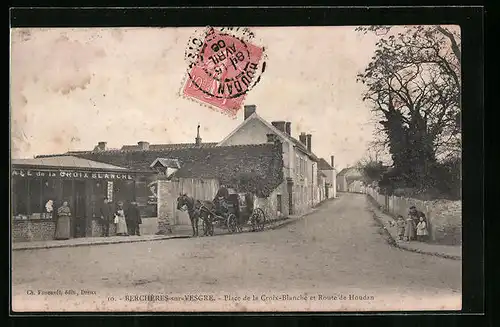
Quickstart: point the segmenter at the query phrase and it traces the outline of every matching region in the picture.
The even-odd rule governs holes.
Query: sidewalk
[[[456,260],[462,260],[462,246],[452,246],[448,245],[432,244],[414,241],[410,242],[398,240],[397,231],[396,227],[389,224],[394,221],[393,217],[383,212],[370,203],[371,208],[375,219],[382,224],[384,229],[390,236],[393,245],[399,248],[413,252],[441,257]]]
[[[163,235],[157,235],[125,236],[95,237],[75,238],[67,240],[53,240],[43,241],[21,242],[12,243],[12,251],[22,250],[45,249],[51,248],[72,247],[96,245],[102,245],[122,243],[127,243],[142,242],[164,240],[182,238],[189,238],[192,234],[192,230],[190,226],[175,226],[173,234]]]
[[[43,249],[53,248],[72,247],[126,243],[144,242],[166,240],[171,239],[188,238],[192,237],[192,230],[191,226],[185,225],[173,226],[173,233],[166,235],[152,235],[130,236],[91,237],[68,239],[70,240],[52,240],[44,241],[22,242],[17,242],[12,244],[12,251]],[[264,227],[264,230],[276,229],[294,222],[303,217],[315,211],[313,208],[311,211],[303,215],[297,216],[291,216],[285,219],[275,220],[272,221]],[[226,230],[220,230],[217,228],[214,236],[231,234]]]

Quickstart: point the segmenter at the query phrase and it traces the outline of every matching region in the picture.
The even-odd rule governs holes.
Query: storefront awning
[[[121,167],[99,162],[81,158],[73,156],[59,156],[55,157],[47,157],[31,159],[12,159],[12,165],[43,166],[50,167],[73,168],[86,168],[106,170],[128,170],[125,168]]]

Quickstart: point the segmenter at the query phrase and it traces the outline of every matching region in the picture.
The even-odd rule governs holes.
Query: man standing
[[[103,226],[104,232],[104,236],[109,237],[109,231],[110,225],[113,221],[114,217],[113,212],[114,214],[114,211],[110,202],[108,198],[104,196],[103,202],[100,208],[100,213],[101,219]]]
[[[125,214],[127,224],[128,228],[128,234],[131,235],[135,235],[140,236],[140,224],[142,224],[142,220],[140,214],[139,208],[138,207],[137,202],[131,202]]]

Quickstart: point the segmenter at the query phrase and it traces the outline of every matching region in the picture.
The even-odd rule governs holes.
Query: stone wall
[[[13,242],[45,241],[54,239],[56,223],[55,220],[28,220],[20,221],[14,220],[11,225],[12,239]]]
[[[401,215],[407,217],[410,206],[415,206],[417,210],[421,211],[426,215],[431,241],[442,244],[453,245],[459,245],[462,241],[462,201],[439,200],[429,201],[416,200],[416,199],[379,194],[374,188],[365,187],[365,193],[369,195],[387,212],[394,216]]]
[[[94,219],[93,219],[91,223],[91,237],[100,237],[104,236],[104,229],[102,224],[100,220]],[[116,226],[114,223],[110,223],[109,231],[109,235],[112,236],[116,235]]]
[[[265,198],[254,197],[254,208],[260,208],[264,211],[267,221],[274,220],[279,218],[288,217],[288,194],[286,190],[286,182],[283,182],[277,189],[272,192],[270,196]],[[280,212],[278,212],[278,195],[281,195],[282,207]]]

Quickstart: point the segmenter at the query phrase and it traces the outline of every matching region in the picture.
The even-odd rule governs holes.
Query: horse
[[[184,193],[184,194],[181,193],[177,199],[177,210],[183,210],[183,207],[186,207],[189,216],[193,231],[193,237],[198,235],[198,223],[201,216],[205,224],[209,224],[212,220],[210,218],[215,206],[212,202],[208,201],[203,201],[197,200],[191,197]],[[209,228],[205,228],[205,235],[207,235],[209,231]],[[206,226],[212,226],[211,225]]]

